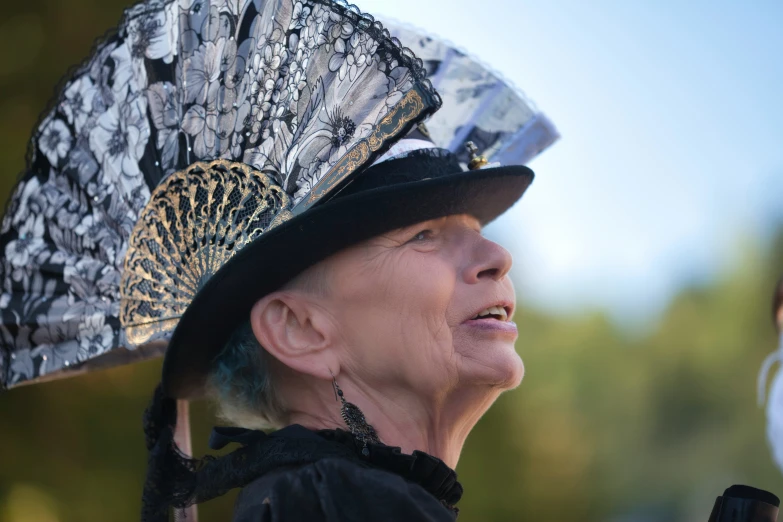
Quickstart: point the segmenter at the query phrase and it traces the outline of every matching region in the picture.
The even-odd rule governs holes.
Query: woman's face
[[[328,288],[323,306],[333,321],[340,353],[341,369],[369,385],[390,386],[436,396],[459,386],[481,385],[505,389],[519,385],[525,369],[514,348],[518,330],[511,320],[515,298],[513,286],[508,276],[512,261],[510,254],[499,245],[483,237],[478,221],[471,216],[459,215],[429,221],[382,235],[339,253],[328,261]]]

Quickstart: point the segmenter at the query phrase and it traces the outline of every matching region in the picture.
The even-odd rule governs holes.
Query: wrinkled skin
[[[384,443],[402,447],[404,451],[421,450],[436,455],[455,467],[464,441],[472,427],[502,391],[518,386],[524,374],[523,363],[513,347],[518,333],[510,318],[513,312],[514,290],[508,275],[513,260],[507,250],[482,236],[478,221],[468,215],[441,218],[384,234],[347,249],[319,263],[282,290],[261,299],[251,312],[251,325],[259,341],[276,360],[274,375],[289,412],[289,422],[313,428],[343,427],[331,383],[333,375],[349,400],[359,406]],[[502,306],[509,316],[471,320],[477,313],[492,306]]]

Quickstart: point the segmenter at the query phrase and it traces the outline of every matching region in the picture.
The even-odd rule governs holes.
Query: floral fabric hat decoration
[[[556,141],[559,135],[554,125],[523,92],[500,74],[467,52],[438,37],[399,21],[383,20],[384,25],[394,37],[405,43],[423,63],[429,79],[443,101],[443,107],[427,120],[426,127],[433,142],[455,154],[466,168],[470,160],[470,153],[466,143],[471,142],[492,164],[511,165],[524,165]]]
[[[2,266],[0,385],[8,387],[90,368],[90,363],[108,365],[160,353],[164,345],[151,346],[151,341],[167,339],[192,296],[232,255],[267,230],[315,205],[377,156],[389,143],[439,106],[439,100],[426,78],[420,62],[371,18],[342,3],[329,1],[149,1],[130,7],[115,35],[108,37],[65,83],[64,88],[34,133],[27,169],[15,190],[2,223]]]
[[[393,30],[427,57],[425,64],[369,15],[337,0],[147,0],[127,10],[119,27],[70,76],[32,136],[28,165],[10,200],[0,230],[0,387],[7,388],[165,354],[162,384],[167,397],[198,398],[212,360],[257,300],[312,264],[345,247],[391,229],[450,214],[470,213],[486,224],[516,202],[534,178],[524,165],[499,166],[499,161],[525,162],[557,138],[555,128],[517,91],[469,57],[436,40]],[[442,87],[449,104],[425,126],[419,124],[438,110],[442,100],[427,78],[428,71]],[[472,157],[464,145],[475,141],[492,162],[473,154],[481,170],[465,170]]]

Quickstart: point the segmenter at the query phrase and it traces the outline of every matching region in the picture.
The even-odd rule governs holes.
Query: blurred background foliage
[[[783,258],[783,230],[770,246],[749,240],[737,248],[745,254],[719,278],[708,285],[683,289],[656,320],[640,330],[623,328],[599,310],[563,316],[522,307],[516,318],[521,331],[518,347],[528,371],[520,388],[504,395],[471,434],[458,469],[465,488],[461,521],[571,520],[625,522],[706,521],[715,496],[732,483],[747,483],[782,494],[783,478],[773,464],[766,442],[764,411],[756,406],[755,381],[762,360],[777,344],[770,320],[769,298]],[[0,522],[137,521],[146,462],[141,415],[161,372],[159,360],[0,394]],[[98,32],[115,24],[127,2],[120,0],[33,1],[7,3],[0,25],[0,185],[3,201],[23,166],[28,137],[39,114],[68,67],[87,55]],[[196,455],[203,454],[214,417],[208,404],[195,404],[192,415]],[[202,505],[201,522],[229,520],[234,494]]]

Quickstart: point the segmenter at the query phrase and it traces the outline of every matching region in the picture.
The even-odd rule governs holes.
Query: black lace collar
[[[317,446],[323,451],[310,452],[312,460],[337,455],[360,462],[368,466],[385,470],[396,474],[411,482],[417,483],[444,504],[451,508],[460,500],[463,492],[462,486],[457,480],[457,473],[438,458],[421,451],[415,451],[411,454],[402,453],[401,448],[378,444],[369,444],[370,456],[363,456],[361,450],[363,446],[350,433],[340,429],[312,431],[300,425],[292,425],[267,435],[263,432],[238,428],[214,427],[210,440],[210,448],[219,449],[232,442],[247,446],[264,445],[282,438],[286,439],[286,447],[292,449],[300,443],[311,449],[314,441],[322,441]]]

